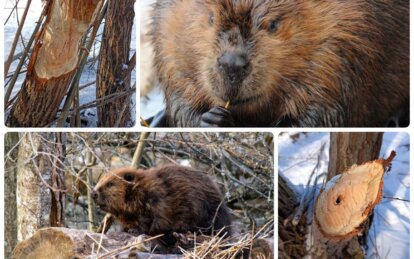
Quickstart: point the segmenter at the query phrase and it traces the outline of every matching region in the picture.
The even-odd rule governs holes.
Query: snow
[[[392,169],[384,177],[383,198],[380,204],[375,207],[374,214],[374,219],[369,232],[368,247],[366,251],[366,258],[409,258],[410,240],[410,213],[409,209],[410,205],[410,191],[409,158],[410,154],[409,135],[406,133],[399,133],[389,132],[384,134],[380,157],[386,157],[390,154],[391,150],[395,150],[397,154],[392,164]],[[303,194],[310,175],[316,164],[318,155],[322,145],[326,144],[323,150],[323,155],[321,165],[318,174],[327,172],[329,157],[329,133],[300,133],[298,137],[295,133],[282,133],[279,137],[279,143],[278,147],[279,153],[278,159],[279,163],[279,173],[290,182],[292,189],[299,195]],[[318,183],[319,187],[322,182],[324,177],[320,178]],[[295,136],[294,141],[290,136]]]
[[[147,119],[152,116],[156,115],[157,113],[165,108],[164,96],[158,85],[156,85],[151,89],[152,86],[148,86],[145,84],[150,83],[145,80],[141,80],[141,92],[146,92],[145,96],[140,96],[140,116],[145,119]],[[149,31],[148,27],[150,23],[150,14],[151,6],[156,0],[140,0],[140,11],[141,17],[140,21],[141,27],[141,35],[145,35]],[[151,72],[151,66],[146,67],[146,65],[153,63],[148,60],[152,58],[151,54],[152,49],[144,44],[142,44],[141,49],[141,59],[143,63],[141,65],[141,78],[146,78]],[[146,88],[147,87],[152,90],[147,91]]]
[[[18,16],[14,13],[10,18],[7,23],[4,27],[4,60],[7,60],[9,54],[13,43],[15,33],[18,28],[17,16],[21,20],[26,4],[26,0],[20,0],[18,6]],[[38,20],[43,7],[41,0],[34,0],[32,2],[27,15],[21,35],[26,43],[30,38]],[[4,14],[3,23],[5,22],[15,4],[16,0],[6,0],[4,7]],[[25,78],[25,73],[23,73],[18,76],[18,78],[16,82],[16,86],[20,86],[23,82]],[[15,55],[21,52],[23,48],[21,41],[19,41],[15,51]],[[18,64],[18,61],[14,61],[10,67],[9,72],[14,71]],[[15,87],[13,91],[10,99],[18,93],[19,87]],[[9,78],[5,81],[8,82]]]
[[[145,96],[141,97],[140,104],[140,116],[145,119],[146,119],[157,114],[157,113],[165,108],[164,100],[164,96],[160,88],[156,87],[152,89],[150,93]]]
[[[80,86],[96,81],[96,73],[98,65],[97,58],[99,55],[101,36],[103,32],[103,26],[101,26],[98,32],[98,36],[89,54],[88,59],[89,60],[95,59],[97,61],[86,64],[82,73],[80,80]],[[41,0],[33,0],[30,7],[22,32],[22,36],[25,42],[26,43],[30,38],[42,11],[43,5]],[[9,54],[15,33],[18,27],[17,18],[14,13],[4,27],[4,57],[6,61]],[[96,99],[96,84],[94,83],[80,91],[80,106],[92,102]],[[87,127],[97,127],[96,107],[82,113],[89,115],[83,118],[87,118]],[[132,31],[130,58],[135,53],[137,44],[136,37],[136,24],[135,22]],[[15,0],[6,0],[4,7],[4,14],[6,14],[2,21],[5,22],[11,10],[15,4]],[[10,99],[17,94],[25,78],[26,74],[22,72],[19,76]],[[136,107],[136,94],[134,93],[131,98],[132,116],[133,121],[135,121]],[[26,5],[26,0],[20,0],[18,7],[18,16],[20,20]],[[15,70],[19,61],[17,60],[12,63],[9,73]],[[16,54],[22,51],[23,47],[20,40],[15,52]],[[136,82],[136,69],[132,73],[131,82]],[[136,2],[135,7],[135,11],[138,5]],[[63,105],[62,101],[61,108]]]

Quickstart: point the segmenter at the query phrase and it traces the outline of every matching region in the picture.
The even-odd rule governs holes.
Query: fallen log
[[[32,237],[17,244],[13,251],[12,256],[13,259],[35,259],[39,258],[46,259],[71,259],[75,258],[84,259],[88,258],[105,259],[109,258],[126,259],[136,258],[143,259],[167,259],[198,258],[198,252],[192,251],[183,251],[185,255],[177,254],[155,254],[151,252],[164,246],[159,239],[162,235],[151,237],[143,235],[137,237],[124,232],[114,232],[106,234],[102,234],[83,230],[64,228],[49,228],[39,229]],[[225,255],[228,257],[216,257],[219,258],[239,258],[233,256],[238,256],[242,258],[274,258],[273,242],[273,238],[262,238],[252,239],[245,237],[240,237],[239,241],[233,240],[228,244],[224,245],[216,236],[213,237],[198,235],[195,242],[193,234],[189,233],[187,234],[176,234],[181,238],[177,241],[182,250],[185,246],[191,250],[197,245],[197,250],[203,250],[202,255]]]
[[[181,255],[155,254],[144,252],[154,245],[155,239],[150,238],[146,239],[136,237],[124,232],[115,232],[104,235],[85,230],[81,230],[64,228],[46,228],[38,230],[31,238],[19,243],[13,251],[12,259],[29,259],[42,258],[46,259],[50,258],[57,259],[88,258],[112,258],[116,255],[117,258],[138,258],[143,259],[147,258],[162,259],[178,259],[183,257]]]

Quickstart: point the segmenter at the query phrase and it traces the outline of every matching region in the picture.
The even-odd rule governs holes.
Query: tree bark
[[[65,183],[66,177],[65,166],[63,163],[65,159],[66,138],[64,133],[60,132],[56,133],[51,133],[53,138],[54,142],[50,144],[52,147],[53,157],[51,158],[52,162],[51,167],[51,174],[52,178],[50,184],[55,189],[50,189],[51,195],[51,203],[50,226],[65,226],[65,196],[66,188]]]
[[[382,142],[383,133],[331,133],[330,138],[330,150],[327,182],[336,175],[340,174],[350,167],[355,164],[359,165],[378,158]],[[362,238],[355,237],[343,240],[333,240],[325,238],[319,231],[316,226],[312,227],[314,234],[313,238],[315,246],[313,250],[313,255],[317,258],[364,258],[364,253],[361,245],[365,244],[364,238],[368,232],[369,224],[369,220],[363,224],[364,234]]]
[[[35,39],[34,48],[28,67],[25,80],[9,115],[8,125],[12,127],[43,127],[48,125],[54,121],[60,105],[66,93],[73,76],[77,69],[79,56],[80,40],[87,30],[102,0],[74,0],[70,1],[58,0],[50,0],[45,22],[40,32]]]
[[[64,226],[64,193],[65,189],[64,185],[63,162],[64,147],[61,137],[61,133],[49,133],[45,134],[25,133],[22,137],[19,147],[18,155],[17,184],[16,197],[17,195],[17,217],[18,241],[24,240],[32,236],[39,228],[47,226]]]
[[[15,165],[12,161],[17,159],[17,153],[18,149],[13,147],[17,145],[19,138],[19,134],[14,132],[15,133],[9,133],[5,135],[5,160],[4,183],[4,215],[5,219],[4,224],[5,230],[5,258],[10,258],[12,250],[16,246],[17,242],[17,214],[16,191],[16,175],[17,171]],[[10,151],[10,160],[7,156]]]
[[[378,158],[381,147],[383,133],[371,132],[373,133],[331,133],[330,138],[330,150],[328,172],[328,180],[355,164],[361,164],[364,162],[374,160]]]
[[[135,59],[129,59],[131,36],[134,18],[134,6],[135,0],[125,0],[121,1],[113,0],[109,0],[108,11],[106,18],[104,32],[100,51],[97,81],[96,97],[98,101],[98,127],[122,127],[131,126],[131,115],[130,94],[119,97],[110,102],[105,102],[105,97],[124,93],[131,89],[131,72],[135,65]]]

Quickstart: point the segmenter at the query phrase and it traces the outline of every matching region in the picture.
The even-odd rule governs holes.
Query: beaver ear
[[[124,178],[125,181],[132,182],[134,178],[135,177],[131,174],[125,174],[123,178]]]

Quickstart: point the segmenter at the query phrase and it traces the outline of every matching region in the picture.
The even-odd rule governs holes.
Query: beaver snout
[[[239,86],[243,81],[249,74],[250,70],[250,62],[246,54],[242,52],[230,51],[225,51],[218,59],[218,65],[219,69],[222,74],[223,78],[229,83],[234,86],[234,85]]]

